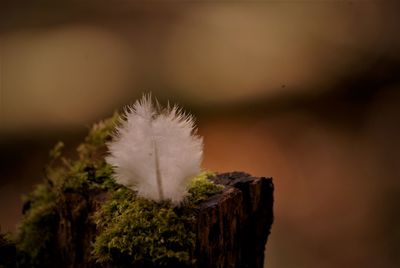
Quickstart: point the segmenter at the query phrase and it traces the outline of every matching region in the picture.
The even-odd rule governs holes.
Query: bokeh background
[[[167,100],[178,103],[197,117],[200,134],[204,136],[205,146],[204,168],[216,171],[245,171],[257,176],[273,176],[275,185],[275,221],[266,249],[266,268],[400,267],[400,33],[400,4],[393,0],[370,1],[352,0],[275,0],[211,0],[89,1],[46,0],[26,1],[0,1],[0,223],[2,231],[14,231],[21,217],[21,195],[30,192],[34,184],[41,180],[49,149],[59,140],[64,140],[71,153],[84,136],[91,124],[110,115],[117,109],[136,100],[144,92],[153,92],[164,104]]]

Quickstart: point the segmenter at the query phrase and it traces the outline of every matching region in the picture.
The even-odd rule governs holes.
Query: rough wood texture
[[[243,268],[247,267],[256,268],[263,267],[265,247],[273,219],[273,186],[271,178],[257,178],[241,172],[219,174],[211,179],[215,182],[226,186],[222,194],[216,195],[202,204],[199,210],[196,229],[197,238],[195,256],[197,260],[196,267],[207,268],[215,267],[222,268]],[[95,235],[95,228],[87,217],[97,209],[105,199],[104,193],[94,193],[85,197],[81,196],[77,197],[73,193],[66,195],[68,207],[63,208],[60,212],[60,222],[59,243],[63,258],[70,263],[70,267],[95,267],[94,263],[89,261],[90,251],[90,243]]]
[[[194,255],[197,261],[192,268],[229,268],[258,268],[263,267],[265,246],[273,220],[273,184],[271,178],[257,178],[241,172],[235,172],[217,175],[211,179],[215,182],[226,186],[221,194],[215,195],[203,203],[198,210],[197,222],[193,229],[196,233],[197,237]],[[54,251],[52,263],[60,263],[59,267],[104,267],[97,264],[90,258],[91,252],[91,244],[94,240],[96,233],[96,226],[93,221],[92,216],[107,199],[108,193],[98,190],[88,192],[84,194],[79,194],[72,192],[64,194],[58,207],[58,224],[57,241],[54,241]],[[10,248],[4,243],[0,243],[1,253],[9,252]]]
[[[73,193],[66,193],[60,203],[64,205],[59,206],[59,212],[60,217],[58,229],[58,241],[57,241],[60,257],[63,261],[64,267],[101,267],[94,262],[91,258],[91,243],[94,242],[96,234],[96,226],[92,219],[94,214],[108,198],[108,193],[98,190],[96,190],[84,195]]]
[[[196,255],[198,262],[198,267],[217,267],[221,268],[234,267],[238,268],[251,267],[257,268],[263,267],[264,261],[264,250],[273,220],[273,186],[271,178],[256,178],[244,173],[235,172],[222,174],[212,178],[217,183],[222,184],[227,186],[222,194],[214,197],[203,204],[200,210],[198,217]]]

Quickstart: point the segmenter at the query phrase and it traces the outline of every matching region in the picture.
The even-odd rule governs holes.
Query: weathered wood
[[[235,172],[216,175],[210,179],[219,184],[226,185],[221,193],[213,196],[200,205],[193,229],[197,235],[194,256],[196,262],[189,267],[198,268],[246,268],[244,267],[259,268],[263,267],[265,246],[273,220],[273,186],[271,178],[255,177],[245,173]],[[91,190],[84,194],[72,192],[64,193],[59,202],[58,209],[58,224],[56,238],[54,242],[54,253],[49,261],[61,267],[110,267],[96,263],[91,257],[91,246],[96,236],[96,226],[93,220],[93,215],[108,198],[108,193],[101,190]],[[16,250],[2,244],[0,247],[3,252]],[[44,263],[41,267],[53,267]],[[148,266],[138,265],[142,267]]]
[[[256,268],[263,267],[264,261],[264,250],[273,220],[273,186],[271,178],[256,178],[244,173],[235,172],[222,174],[212,178],[215,182],[227,186],[222,194],[213,197],[202,205],[198,217],[197,225],[198,225],[197,234],[196,257],[198,261],[198,267],[218,267],[222,268],[233,267],[241,268],[248,267],[252,267]]]

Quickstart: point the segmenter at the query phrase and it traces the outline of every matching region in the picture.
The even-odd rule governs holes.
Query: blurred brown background
[[[207,1],[162,0],[142,1],[66,1],[37,0],[33,1],[0,1],[0,166],[0,224],[3,231],[13,231],[21,217],[21,195],[29,192],[34,184],[40,181],[49,150],[58,140],[63,140],[72,152],[92,123],[111,114],[114,110],[132,102],[144,92],[152,91],[162,102],[169,100],[180,104],[197,117],[200,132],[205,140],[204,168],[222,172],[240,170],[259,176],[273,176],[276,188],[275,221],[266,250],[266,268],[363,267],[400,267],[400,34],[400,5],[394,0],[358,1],[283,1],[241,1],[237,0]]]

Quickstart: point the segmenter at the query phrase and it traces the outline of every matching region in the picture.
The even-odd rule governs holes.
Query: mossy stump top
[[[33,192],[27,196],[23,210],[24,217],[17,234],[6,243],[7,247],[0,245],[0,267],[157,267],[250,267],[254,268],[263,267],[265,246],[273,219],[273,186],[271,178],[255,177],[245,173],[237,172],[220,174],[210,173],[203,173],[193,179],[187,189],[189,195],[179,204],[174,204],[169,201],[156,202],[139,197],[136,192],[116,183],[113,178],[112,169],[104,160],[106,152],[106,142],[110,140],[111,133],[118,121],[116,116],[95,125],[78,149],[78,157],[74,159],[66,158],[61,151],[63,144],[59,142],[51,152],[51,160],[43,183],[37,186]],[[6,258],[3,252],[14,252]]]

